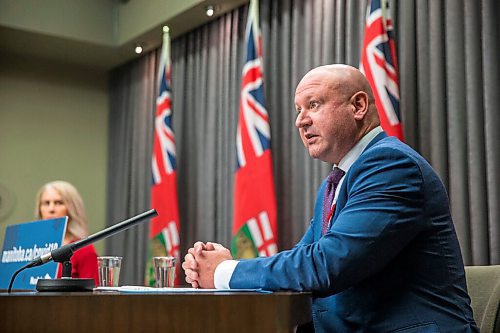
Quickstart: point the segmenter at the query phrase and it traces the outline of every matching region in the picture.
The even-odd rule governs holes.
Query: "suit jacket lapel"
[[[344,177],[344,180],[339,191],[339,195],[337,199],[335,212],[330,226],[334,224],[337,218],[339,213],[346,204],[347,196],[347,181],[349,173],[352,168],[350,168]],[[360,156],[378,142],[383,139],[388,137],[385,132],[381,132],[371,140],[363,151]]]

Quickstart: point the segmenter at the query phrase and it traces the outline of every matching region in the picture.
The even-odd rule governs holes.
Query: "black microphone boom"
[[[32,261],[32,267],[38,266],[50,261],[61,262],[68,261],[76,250],[102,239],[108,237],[125,230],[146,219],[152,218],[158,215],[155,209],[151,209],[151,210],[144,212],[124,221],[111,226],[105,229],[73,243],[67,244],[52,251],[51,252],[36,258]]]
[[[19,272],[25,269],[41,265],[53,260],[53,261],[63,263],[63,279],[38,279],[36,289],[39,291],[91,291],[95,285],[93,279],[71,278],[71,266],[70,259],[74,252],[79,249],[92,243],[125,230],[147,219],[155,217],[158,215],[155,209],[144,212],[122,222],[118,223],[78,241],[65,245],[36,258],[31,262],[14,273],[9,286],[9,293],[15,278]]]

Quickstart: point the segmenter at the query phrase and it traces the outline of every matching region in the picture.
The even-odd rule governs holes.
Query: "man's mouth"
[[[314,144],[316,140],[317,136],[318,138],[319,136],[314,134],[308,133],[306,133],[305,135],[304,133],[305,143],[308,145]]]

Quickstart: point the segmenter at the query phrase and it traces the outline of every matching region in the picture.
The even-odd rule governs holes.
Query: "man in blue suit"
[[[229,250],[216,243],[197,243],[188,252],[182,265],[186,274],[186,281],[195,287],[210,288],[259,288],[275,291],[281,290],[308,291],[313,295],[312,313],[314,329],[319,332],[478,332],[473,317],[466,285],[463,263],[450,212],[446,190],[432,167],[415,151],[395,138],[387,136],[381,129],[372,91],[365,77],[354,67],[343,65],[330,65],[316,68],[307,73],[297,86],[295,100],[297,115],[296,122],[302,141],[312,157],[333,164],[333,174],[324,181],[318,192],[311,224],[302,239],[293,249],[281,252],[271,257],[238,261],[232,260]]]

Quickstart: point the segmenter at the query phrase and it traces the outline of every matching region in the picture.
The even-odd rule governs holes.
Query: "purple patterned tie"
[[[332,205],[336,189],[340,181],[345,174],[345,172],[336,166],[330,173],[327,178],[327,182],[324,194],[323,209],[323,215],[322,234],[325,234],[327,229],[328,229],[330,213],[332,209]]]

